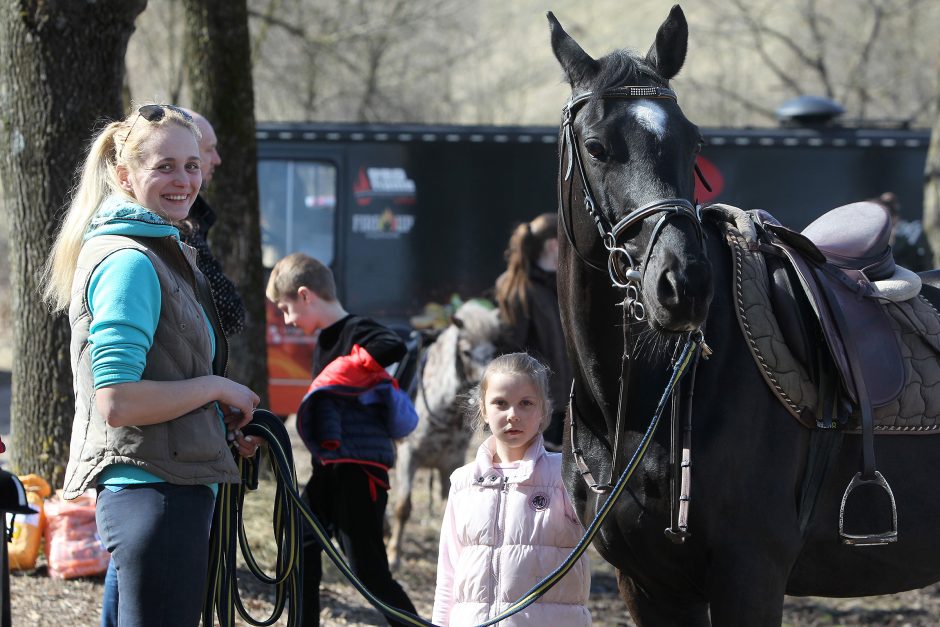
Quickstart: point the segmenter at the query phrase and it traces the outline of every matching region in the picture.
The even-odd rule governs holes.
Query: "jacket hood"
[[[398,383],[367,351],[356,343],[348,355],[336,359],[329,363],[312,382],[309,387],[307,395],[326,388],[332,388],[335,392],[337,387],[347,388],[349,392],[362,391],[383,382],[391,382],[397,389]]]
[[[84,240],[101,235],[114,235],[152,237],[160,237],[173,236],[179,239],[179,232],[176,227],[156,214],[150,211],[129,197],[122,194],[112,194],[102,202],[84,235]]]

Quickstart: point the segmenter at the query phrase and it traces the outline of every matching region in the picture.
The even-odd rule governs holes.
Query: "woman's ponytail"
[[[53,244],[49,258],[41,271],[41,282],[43,286],[43,298],[55,312],[67,308],[71,299],[72,282],[85,231],[99,206],[106,197],[119,189],[115,165],[115,134],[127,124],[123,121],[110,123],[93,139],[86,158],[78,172],[78,181],[72,192],[72,198],[64,220]]]

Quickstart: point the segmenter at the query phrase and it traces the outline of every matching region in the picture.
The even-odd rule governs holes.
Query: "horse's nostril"
[[[679,302],[679,287],[677,281],[677,274],[672,270],[668,270],[661,273],[657,286],[656,293],[658,302],[667,307],[676,306]]]
[[[707,314],[711,293],[711,280],[710,267],[704,263],[691,262],[684,264],[678,264],[662,269],[655,284],[655,302],[651,303],[653,315],[663,327],[677,330],[686,330],[700,324]]]

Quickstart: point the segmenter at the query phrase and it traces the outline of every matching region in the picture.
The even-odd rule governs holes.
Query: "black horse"
[[[580,451],[591,476],[601,485],[611,479],[614,442],[622,451],[616,474],[642,437],[668,379],[677,339],[701,328],[714,354],[700,363],[694,381],[692,446],[694,466],[688,540],[675,544],[663,534],[671,522],[670,432],[662,428],[594,543],[603,557],[617,568],[621,594],[639,625],[780,625],[784,594],[840,597],[885,594],[921,587],[940,579],[940,543],[936,534],[940,511],[940,484],[933,475],[940,458],[940,437],[906,436],[877,437],[879,468],[892,484],[899,514],[899,541],[885,546],[852,548],[839,541],[839,514],[843,490],[858,470],[863,438],[846,434],[819,488],[812,517],[801,522],[800,501],[812,454],[811,431],[799,425],[769,390],[754,363],[736,320],[731,287],[731,254],[714,224],[699,221],[693,207],[695,158],[703,141],[696,126],[684,117],[668,85],[685,61],[689,28],[678,5],[660,27],[654,44],[644,57],[621,49],[597,60],[586,54],[549,12],[552,47],[572,87],[572,99],[563,114],[560,139],[559,208],[564,235],[560,236],[559,295],[568,348],[576,370],[565,450],[565,482],[586,525],[607,496],[589,489],[573,450]],[[630,358],[622,428],[617,428],[624,350]],[[608,246],[616,249],[608,269]]]

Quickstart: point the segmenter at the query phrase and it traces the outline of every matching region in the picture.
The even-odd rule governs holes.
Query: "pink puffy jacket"
[[[518,469],[507,471],[508,478],[493,467],[494,440],[492,436],[480,446],[475,461],[454,472],[442,527],[433,618],[435,624],[453,627],[477,625],[499,614],[561,564],[583,535],[584,530],[574,511],[561,478],[561,455],[545,451],[541,435],[530,445]],[[525,625],[578,627],[592,625],[587,605],[590,585],[590,569],[587,556],[582,556],[567,575],[534,604],[500,623],[504,627]]]

